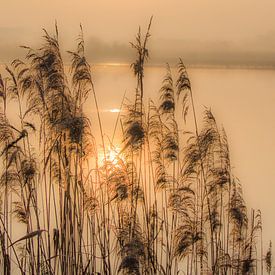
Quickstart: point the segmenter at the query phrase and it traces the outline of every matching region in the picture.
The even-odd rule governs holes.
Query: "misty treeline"
[[[185,65],[180,58],[177,71],[173,74],[167,64],[163,80],[159,85],[159,101],[155,103],[146,97],[144,82],[145,64],[149,56],[147,45],[150,38],[151,21],[144,36],[139,28],[132,46],[137,56],[131,67],[136,78],[136,85],[130,99],[122,101],[122,112],[118,116],[115,135],[121,136],[120,151],[117,152],[113,140],[105,136],[97,99],[101,95],[96,93],[93,76],[93,70],[86,59],[82,27],[78,36],[76,50],[67,52],[71,59],[69,71],[64,64],[58,41],[58,28],[52,36],[45,29],[40,49],[25,47],[26,57],[24,61],[16,59],[2,73],[0,80],[1,111],[0,115],[1,199],[0,228],[0,258],[1,274],[172,274],[270,274],[272,266],[272,247],[263,244],[261,211],[247,210],[239,181],[232,173],[226,132],[217,123],[211,111],[206,109],[199,124],[195,107],[192,89]],[[92,107],[96,109],[90,121],[83,111]],[[93,138],[99,132],[100,139]]]

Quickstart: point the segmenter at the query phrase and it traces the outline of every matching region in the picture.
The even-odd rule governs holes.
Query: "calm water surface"
[[[244,196],[249,208],[261,209],[263,215],[264,235],[266,247],[270,238],[275,244],[275,115],[275,71],[271,70],[212,69],[192,69],[188,70],[192,84],[198,117],[202,118],[205,107],[211,108],[219,124],[225,128],[228,136],[231,152],[231,159],[234,173],[240,180],[243,186]],[[117,114],[108,112],[108,110],[120,107],[123,96],[126,91],[126,98],[133,98],[135,87],[135,80],[129,66],[102,66],[93,67],[94,80],[106,135],[112,136]],[[150,67],[145,70],[145,92],[147,97],[157,100],[162,78],[165,73],[165,67]],[[92,103],[87,105],[87,112],[93,117],[92,122],[96,123]]]
[[[260,209],[263,215],[264,235],[265,251],[270,238],[275,244],[275,120],[275,71],[271,70],[211,69],[192,69],[187,70],[192,84],[198,118],[202,121],[203,113],[206,107],[211,108],[219,124],[225,128],[228,136],[231,153],[231,159],[234,173],[240,180],[243,186],[244,196],[249,208]],[[114,127],[118,114],[110,112],[111,109],[119,109],[125,92],[128,99],[133,98],[135,90],[135,79],[128,65],[124,66],[113,66],[99,65],[92,68],[93,77],[105,133],[107,137],[112,137]],[[165,67],[148,67],[145,71],[145,97],[157,101],[162,79],[165,74]],[[86,111],[91,120],[94,135],[98,138],[98,130],[96,114],[92,98],[89,98],[86,104]],[[15,105],[11,102],[9,109],[11,118],[18,119],[14,114]],[[114,141],[119,148],[120,140],[116,137]],[[182,120],[180,128],[185,128]],[[172,69],[173,73],[176,73],[176,69]]]

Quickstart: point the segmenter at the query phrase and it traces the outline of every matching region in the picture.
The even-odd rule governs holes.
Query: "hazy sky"
[[[79,22],[83,24],[86,38],[88,55],[91,60],[97,62],[131,62],[131,50],[128,42],[132,41],[139,25],[145,28],[151,15],[153,15],[152,38],[150,46],[153,63],[160,63],[173,60],[180,56],[184,58],[188,63],[195,63],[265,65],[275,65],[275,0],[187,0],[118,0],[114,1],[98,0],[49,0],[45,1],[33,0],[2,0],[0,22],[0,61],[5,62],[23,52],[17,45],[37,45],[41,36],[42,26],[52,32],[55,19],[57,19],[64,48],[71,49],[79,30]]]

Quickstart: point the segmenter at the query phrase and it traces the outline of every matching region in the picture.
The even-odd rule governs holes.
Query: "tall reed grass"
[[[204,113],[202,127],[199,126],[193,91],[186,67],[180,58],[177,73],[167,65],[163,80],[159,87],[159,101],[155,103],[147,97],[144,83],[145,65],[149,57],[148,45],[150,38],[151,19],[144,37],[140,28],[132,45],[137,57],[131,67],[137,79],[132,98],[122,102],[124,112],[117,119],[118,135],[122,136],[120,152],[115,152],[115,146],[105,135],[93,75],[93,71],[85,56],[85,48],[82,27],[77,42],[76,50],[66,53],[71,57],[70,72],[66,71],[59,43],[57,27],[54,36],[44,30],[41,47],[37,50],[26,46],[26,60],[13,60],[0,77],[1,111],[0,115],[1,195],[0,233],[1,254],[0,259],[1,274],[182,274],[258,274],[271,273],[272,263],[271,242],[265,256],[262,233],[261,211],[248,211],[243,198],[240,182],[232,173],[227,137],[224,129],[218,125],[212,112],[207,108]],[[85,114],[85,107],[94,104],[96,112],[93,125]],[[95,128],[100,134],[101,140],[94,140]],[[116,156],[110,158],[110,150]],[[9,106],[17,107],[9,111]]]

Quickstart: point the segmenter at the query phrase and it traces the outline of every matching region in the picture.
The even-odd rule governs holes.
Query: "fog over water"
[[[145,0],[133,1],[119,0],[115,1],[99,0],[84,0],[80,2],[76,0],[51,0],[45,1],[29,0],[25,1],[15,0],[13,1],[2,1],[1,6],[0,29],[1,40],[0,47],[0,62],[5,62],[23,54],[23,51],[18,48],[19,45],[25,45],[38,46],[42,32],[42,28],[46,28],[50,32],[54,30],[54,21],[58,23],[61,43],[64,48],[70,50],[75,47],[75,39],[79,32],[79,23],[83,24],[87,48],[86,53],[91,62],[131,62],[134,53],[129,46],[129,42],[133,40],[139,25],[144,29],[147,25],[149,18],[154,15],[150,45],[151,63],[158,64],[169,61],[173,61],[180,56],[189,64],[202,64],[236,66],[275,67],[275,23],[274,18],[275,2],[271,0],[258,1],[254,0],[231,1],[227,0],[209,0],[205,1],[195,0],[190,1],[174,0]]]

